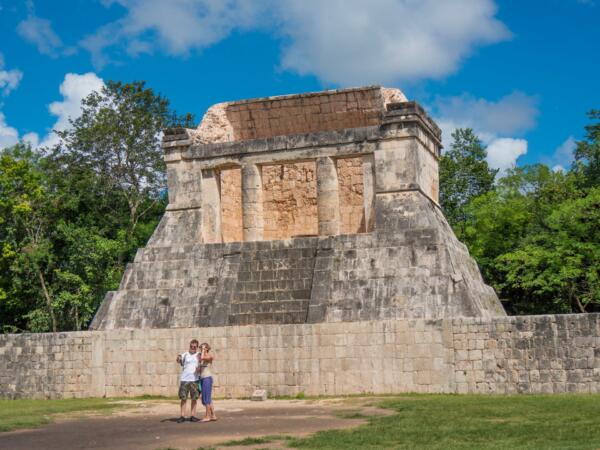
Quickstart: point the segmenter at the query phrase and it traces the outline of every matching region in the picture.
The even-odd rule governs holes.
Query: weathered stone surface
[[[92,329],[197,327],[229,325],[337,322],[408,318],[489,317],[506,315],[493,290],[484,283],[474,260],[454,235],[438,207],[438,164],[441,131],[417,103],[407,101],[400,91],[374,87],[363,88],[258,99],[214,105],[196,131],[181,129],[166,131],[164,146],[168,171],[169,207],[153,236],[126,271],[119,290],[107,296],[92,325]]]
[[[231,123],[227,117],[227,112],[228,103],[219,103],[210,107],[205,114],[197,130],[193,130],[193,136],[194,142],[201,143],[209,143],[230,142],[234,140],[234,130]]]
[[[244,100],[217,104],[209,108],[197,130],[190,130],[190,134],[195,143],[203,144],[250,140],[318,131],[345,129],[378,124],[382,113],[390,103],[406,101],[406,97],[397,89],[383,89],[376,86],[362,88],[350,89]]]
[[[267,391],[263,389],[257,389],[252,393],[251,400],[254,401],[266,401],[267,399]]]
[[[316,169],[314,161],[287,163],[279,165],[262,165],[262,180],[264,240],[284,239],[296,236],[317,235],[318,231],[317,204],[317,192]]]
[[[238,167],[224,168],[219,171],[220,184],[222,235],[223,242],[239,242],[244,240],[243,235],[242,183],[241,169]]]
[[[51,398],[99,396],[174,395],[177,389],[180,366],[174,362],[174,356],[185,349],[192,337],[209,342],[214,351],[215,396],[250,397],[256,389],[264,389],[271,395],[337,395],[367,393],[433,392],[498,394],[509,393],[525,393],[600,392],[600,314],[575,315],[437,319],[409,319],[307,324],[232,326],[180,329],[113,330],[47,334],[0,335],[0,398]]]

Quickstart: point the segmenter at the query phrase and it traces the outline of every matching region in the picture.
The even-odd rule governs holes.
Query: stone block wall
[[[491,320],[471,319],[452,319],[455,391],[459,393],[553,393],[574,392],[585,393],[600,392],[600,314],[556,315],[508,317]]]
[[[262,169],[264,239],[268,240],[275,239],[286,239],[294,236],[313,235],[318,235],[316,170],[315,161],[300,162],[272,165],[264,165]]]
[[[241,170],[239,167],[220,169],[220,198],[222,230],[222,242],[239,242],[243,240],[242,205],[242,193]]]
[[[336,160],[338,183],[339,181],[339,202],[340,230],[341,234],[352,234],[366,231],[365,215],[364,194],[363,167],[363,157],[355,157],[351,158],[341,158]]]
[[[286,323],[280,319],[293,318],[292,323],[305,322],[309,323],[410,318],[431,318],[504,315],[502,308],[492,289],[484,284],[475,262],[468,254],[466,247],[457,240],[438,208],[416,191],[378,194],[375,232],[369,233],[253,242],[158,246],[149,246],[139,250],[133,263],[129,265],[118,291],[107,297],[92,323],[92,329],[197,327],[250,324],[244,319],[252,318],[256,324]]]
[[[78,332],[45,334],[0,335],[0,398],[61,398],[103,396],[105,391],[105,372],[102,333]]]
[[[340,91],[329,91],[308,94],[257,99],[233,102],[227,104],[226,113],[228,121],[233,131],[233,139],[241,141],[252,139],[261,139],[276,136],[377,125],[380,121],[383,102],[379,87],[361,89],[351,89]]]
[[[215,396],[248,397],[256,387],[267,389],[270,395],[294,395],[301,392],[311,395],[335,395],[365,393],[429,392],[502,394],[525,393],[600,392],[600,314],[425,320],[391,320],[337,323],[238,326],[180,329],[115,330],[91,332],[0,336],[0,397],[7,398],[161,395],[176,395],[179,367],[174,361],[177,353],[186,350],[190,339],[195,338],[210,342],[215,352]]]

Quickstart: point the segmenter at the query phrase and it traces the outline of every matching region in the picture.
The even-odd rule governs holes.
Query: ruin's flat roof
[[[369,86],[326,90],[301,93],[279,95],[273,96],[244,99],[227,102],[230,105],[240,105],[252,103],[265,103],[280,100],[301,99],[319,96],[326,96],[359,92],[363,92],[382,89],[382,86],[378,85],[371,85]]]
[[[330,131],[379,125],[390,103],[408,101],[399,89],[384,88],[380,86],[368,86],[357,88],[341,89],[249,99],[216,104],[208,109],[197,129],[191,133],[194,143],[205,144],[235,142],[307,133]]]

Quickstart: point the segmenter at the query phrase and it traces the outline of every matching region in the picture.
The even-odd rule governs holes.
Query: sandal
[[[198,417],[192,416],[191,416],[189,420],[191,421],[189,422],[198,422],[201,420],[197,418]]]
[[[186,420],[184,416],[180,416],[182,417],[178,418],[176,422],[179,423],[184,423]]]

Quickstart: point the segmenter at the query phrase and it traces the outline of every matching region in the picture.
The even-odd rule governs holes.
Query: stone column
[[[340,234],[339,186],[335,161],[329,157],[321,157],[316,159],[317,193],[317,200],[318,226],[319,235],[335,235]]]
[[[375,217],[375,188],[374,183],[375,171],[374,154],[363,155],[363,194],[365,226],[365,232],[370,232],[374,229]]]
[[[206,243],[218,243],[222,242],[221,222],[220,192],[220,185],[218,172],[213,169],[204,169],[202,172],[202,229],[203,241]]]
[[[261,171],[260,167],[254,164],[244,164],[242,167],[242,203],[243,225],[243,235],[244,241],[259,241],[263,239],[264,224],[263,220],[263,203],[262,186]]]

